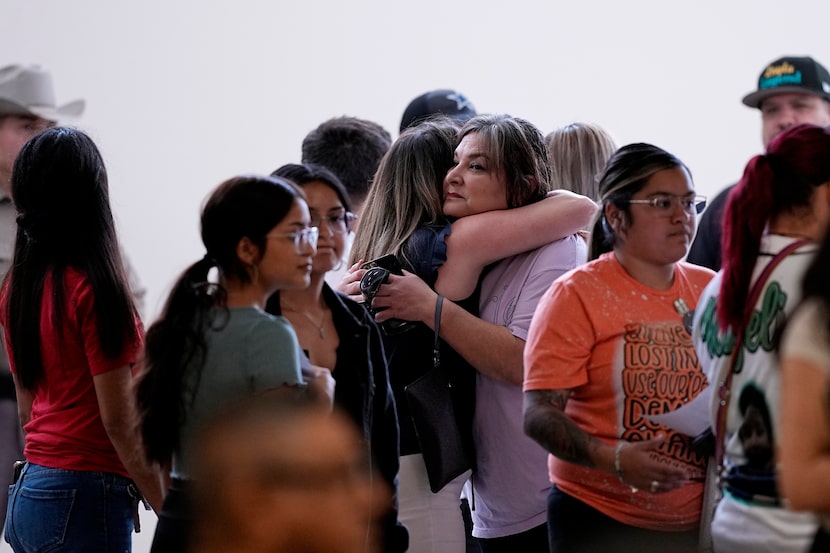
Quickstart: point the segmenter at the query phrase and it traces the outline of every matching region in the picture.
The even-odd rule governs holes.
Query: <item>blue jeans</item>
[[[129,479],[112,473],[55,469],[27,463],[18,481],[10,487],[5,538],[16,553],[64,552],[107,553],[129,553],[132,548],[133,517],[135,502],[128,489],[131,484]]]

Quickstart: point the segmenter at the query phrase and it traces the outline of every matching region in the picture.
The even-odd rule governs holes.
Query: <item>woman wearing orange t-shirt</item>
[[[590,248],[592,261],[562,276],[544,295],[534,315],[525,350],[525,431],[552,453],[548,462],[553,485],[547,505],[551,552],[613,551],[617,552],[696,551],[706,459],[692,450],[689,438],[651,420],[651,416],[671,411],[693,398],[706,385],[689,336],[690,311],[714,273],[682,262],[694,234],[696,213],[706,199],[696,196],[689,170],[674,156],[648,143],[625,146],[612,156],[600,181],[601,210],[594,227]]]

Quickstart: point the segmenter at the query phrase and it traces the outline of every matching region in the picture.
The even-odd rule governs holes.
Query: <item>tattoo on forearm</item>
[[[568,390],[533,390],[525,393],[525,410],[524,414],[525,432],[539,443],[548,451],[561,459],[584,466],[591,467],[595,466],[591,456],[591,452],[597,441],[587,434],[572,421],[564,412],[569,394]]]

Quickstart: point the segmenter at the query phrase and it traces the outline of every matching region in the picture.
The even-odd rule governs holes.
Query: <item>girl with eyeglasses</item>
[[[325,281],[326,274],[340,265],[346,242],[355,222],[348,196],[339,179],[325,167],[311,164],[287,164],[274,171],[272,175],[290,180],[304,191],[310,211],[312,228],[319,229],[317,249],[312,261],[309,286],[302,289],[283,289],[271,296],[266,310],[274,315],[282,314],[296,330],[301,346],[313,365],[330,372],[335,382],[334,404],[351,417],[361,432],[367,453],[376,463],[376,469],[391,492],[397,493],[398,455],[398,422],[379,328],[365,308],[344,295],[334,291]],[[386,506],[388,510],[382,525],[383,552],[402,553],[407,547],[407,530],[397,522],[397,499],[390,493]]]
[[[691,312],[713,272],[683,262],[695,230],[694,186],[689,170],[674,156],[650,144],[630,144],[619,149],[610,159],[599,182],[601,206],[590,241],[590,262],[560,277],[541,299],[531,323],[525,350],[524,430],[551,453],[548,462],[552,488],[547,502],[551,552],[696,552],[706,458],[692,449],[692,439],[649,418],[675,409],[694,398],[705,383],[690,337]]]
[[[816,427],[805,421],[783,425],[790,418],[788,411],[826,397],[826,389],[811,388],[810,380],[792,379],[782,391],[782,370],[778,357],[777,336],[802,297],[801,280],[819,248],[817,244],[830,224],[830,131],[813,125],[800,125],[782,132],[768,145],[766,153],[753,158],[726,202],[722,240],[722,269],[703,293],[695,323],[694,343],[712,388],[711,419],[718,447],[723,497],[715,509],[711,531],[715,552],[802,552],[808,549],[817,529],[817,519],[812,514],[792,512],[787,503],[787,487],[779,486],[779,462],[807,475],[803,445]]]
[[[107,175],[99,150],[86,134],[70,128],[51,128],[26,142],[14,163],[11,182],[18,223],[12,264],[0,291],[0,321],[4,329],[25,438],[25,464],[16,478],[9,498],[5,534],[14,551],[130,552],[140,493],[158,510],[163,494],[160,471],[145,459],[136,427],[138,418],[132,390],[134,370],[144,334],[130,293],[109,202]]]
[[[160,318],[148,329],[145,350],[145,369],[137,391],[143,418],[141,428],[149,459],[169,467],[172,481],[161,511],[151,552],[186,551],[189,515],[187,488],[191,465],[192,439],[202,422],[220,407],[252,395],[273,394],[294,396],[304,394],[306,380],[301,373],[301,351],[295,332],[287,320],[264,312],[267,300],[276,290],[308,287],[317,237],[316,229],[309,227],[311,220],[304,194],[292,184],[276,177],[242,176],[226,180],[209,196],[201,215],[201,235],[207,254],[185,270],[173,287]],[[322,371],[311,379],[310,388],[322,398],[331,387],[330,375]]]

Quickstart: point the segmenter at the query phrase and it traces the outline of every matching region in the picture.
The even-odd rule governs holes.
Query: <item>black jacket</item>
[[[365,308],[361,305],[336,292],[325,283],[322,291],[323,299],[332,312],[333,323],[339,336],[337,361],[332,374],[336,384],[334,403],[352,419],[362,433],[375,469],[394,493],[392,509],[383,522],[383,553],[403,553],[408,547],[408,531],[397,521],[397,478],[399,466],[399,431],[395,402],[389,380],[389,375],[379,328]],[[266,310],[275,315],[281,314],[278,293],[269,298]]]
[[[708,204],[698,223],[698,230],[687,256],[687,261],[716,271],[720,269],[722,261],[722,250],[721,245],[724,211],[729,194],[735,185],[733,184],[728,187],[715,196]]]

